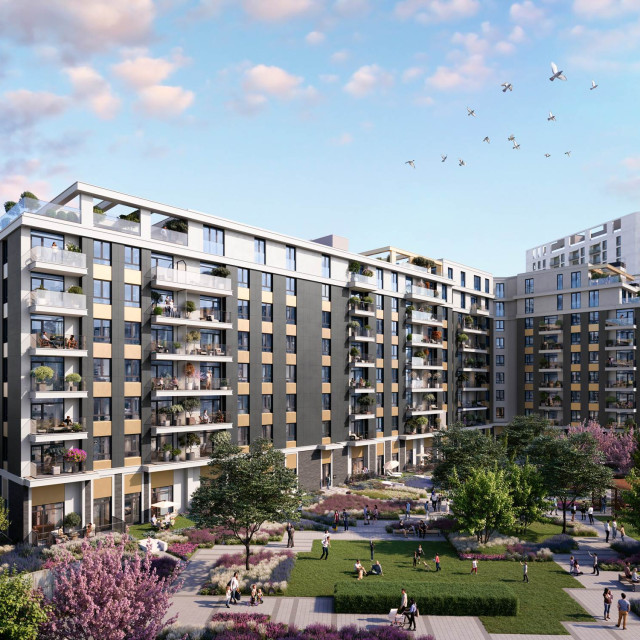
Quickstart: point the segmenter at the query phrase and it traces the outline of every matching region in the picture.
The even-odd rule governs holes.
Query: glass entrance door
[[[124,505],[125,522],[129,525],[141,524],[141,493],[134,493],[132,494],[125,494]]]
[[[111,529],[111,497],[102,498],[94,499],[93,516],[94,531],[103,531]]]

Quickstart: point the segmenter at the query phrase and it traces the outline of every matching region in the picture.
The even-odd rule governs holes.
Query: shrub
[[[547,548],[553,553],[564,554],[569,553],[573,550],[578,548],[578,544],[576,542],[571,536],[564,534],[558,534],[546,539],[542,543],[538,543],[540,547]]]
[[[185,565],[175,558],[165,555],[161,556],[155,556],[151,558],[151,568],[155,571],[159,578],[163,579],[167,578],[175,573],[179,573]]]
[[[216,542],[216,536],[208,529],[188,529],[183,531],[190,542],[198,545],[199,548],[210,548],[214,546]]]
[[[410,596],[415,598],[419,609],[423,614],[434,615],[497,616],[515,616],[518,612],[518,598],[509,586],[498,584],[467,585],[459,584],[425,584],[415,583],[409,586]],[[397,582],[373,583],[358,583],[350,581],[336,583],[334,600],[336,613],[360,613],[387,614],[390,609],[397,607],[404,583]]]
[[[43,602],[42,591],[33,591],[31,580],[24,576],[0,573],[0,637],[4,640],[36,640],[40,624],[45,622],[48,617],[48,611]]]
[[[612,549],[618,553],[622,556],[627,557],[635,555],[640,553],[640,542],[633,540],[625,540],[624,542],[620,540],[616,540],[610,545]]]
[[[176,543],[169,546],[167,550],[170,554],[174,555],[184,560],[188,560],[191,555],[195,552],[199,545],[188,542],[185,543]]]

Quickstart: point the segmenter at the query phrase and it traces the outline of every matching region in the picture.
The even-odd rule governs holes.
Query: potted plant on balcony
[[[82,295],[83,291],[81,287],[75,285],[68,288],[67,293]]]
[[[71,431],[75,433],[79,433],[83,431],[83,425],[79,422],[75,422],[71,424],[70,429]]]
[[[55,374],[54,370],[50,367],[46,366],[38,366],[30,372],[34,378],[38,386],[38,391],[45,391],[50,384],[49,381],[52,380]]]
[[[77,373],[71,373],[65,376],[65,381],[68,385],[68,391],[76,391],[79,384],[82,380],[82,377]]]
[[[374,301],[372,297],[367,295],[361,298],[361,302],[365,303],[366,304],[373,304]]]
[[[610,395],[606,397],[606,403],[608,404],[612,404],[616,403],[617,400],[615,396],[611,395]]]
[[[438,372],[433,372],[435,373],[431,374],[430,378],[435,388],[440,388],[440,381],[442,377],[440,373]]]
[[[549,393],[545,391],[544,391],[540,393],[540,399],[542,404],[546,404],[547,401],[549,397]]]
[[[370,325],[366,324],[363,326],[363,330],[368,334],[372,331],[372,327]]]
[[[158,316],[162,315],[163,311],[161,307],[159,306],[155,306],[153,309],[153,315]]]
[[[173,458],[174,461],[180,461],[180,457],[182,452],[181,449],[177,448],[172,448],[171,450],[171,454]]]
[[[412,333],[408,333],[406,337],[407,342],[411,342],[413,339],[413,335]]]
[[[64,446],[60,443],[53,443],[48,447],[44,450],[45,456],[49,456],[52,460],[52,464],[49,472],[53,475],[59,475],[61,472],[61,468],[59,464],[60,458],[65,455],[65,450]],[[58,464],[54,463],[58,462]]]
[[[358,403],[360,406],[360,413],[370,413],[369,408],[376,403],[375,398],[370,395],[364,395],[358,398]]]
[[[188,300],[184,303],[183,308],[184,312],[188,315],[189,318],[192,318],[192,314],[196,311],[196,305],[193,301],[189,300]]]
[[[415,307],[414,305],[410,305],[406,307],[406,313],[410,315],[414,310],[415,312]]]
[[[428,418],[425,416],[418,416],[413,418],[414,422],[416,426],[416,431],[421,434],[426,433],[427,429],[428,422]]]
[[[228,379],[224,378],[221,378],[220,381],[220,390],[228,390]]]
[[[356,331],[360,328],[361,324],[354,320],[353,320],[348,323],[348,328],[352,330],[352,335],[357,335]]]
[[[457,343],[461,345],[469,340],[468,335],[464,333],[458,333],[457,336]]]
[[[63,521],[63,526],[66,533],[70,533],[71,530],[79,527],[82,521],[81,516],[75,512],[71,512],[66,515]]]
[[[176,404],[168,406],[168,412],[172,417],[173,423],[174,421],[174,426],[180,426],[179,423],[178,415],[184,412],[184,407],[180,404]]]
[[[362,275],[366,277],[371,277],[374,275],[372,270],[367,268],[366,268],[362,270]]]
[[[441,421],[440,417],[435,417],[434,422],[436,430],[437,429],[439,429],[441,425]]]
[[[81,253],[81,250],[79,246],[74,244],[75,243],[68,242],[65,247],[67,251],[77,253]]]
[[[167,427],[170,426],[170,420],[166,417],[171,414],[170,407],[166,406],[165,406],[158,408],[157,413],[164,417],[165,418],[161,421],[163,426]]]
[[[473,319],[470,315],[466,315],[464,319],[464,323],[465,327],[470,328],[472,327],[473,323]]]
[[[350,356],[356,360],[357,361],[359,360],[360,356],[360,350],[356,347],[352,347],[349,352]]]
[[[171,459],[173,448],[171,444],[167,443],[166,443],[161,447],[160,451],[162,452],[164,461],[170,461]]]
[[[191,425],[196,424],[196,418],[192,416],[192,412],[200,408],[201,404],[199,399],[194,397],[188,397],[183,400],[182,405],[187,413],[188,415],[188,424]]]
[[[430,407],[432,409],[438,408],[437,407],[436,403],[435,405],[436,399],[436,395],[430,393],[425,395],[425,400]]]
[[[540,358],[539,364],[540,368],[544,369],[549,368],[550,361],[548,359],[544,358],[542,358],[541,360]]]
[[[185,447],[187,460],[193,460],[199,457],[200,447],[200,437],[195,433],[192,432],[185,435],[181,436],[179,441],[181,446]]]
[[[350,260],[348,267],[349,272],[356,274],[360,272],[361,268],[361,263],[355,260]]]
[[[158,305],[160,303],[162,296],[158,291],[152,290],[150,294],[151,300],[154,305]]]
[[[434,340],[438,342],[442,339],[442,332],[439,330],[433,330],[431,334],[431,335],[433,339]]]
[[[80,470],[81,466],[85,462],[87,457],[87,453],[83,450],[75,447],[71,447],[64,452],[63,457],[65,463],[71,465],[72,472],[76,472]]]
[[[195,375],[195,366],[189,362],[184,365],[184,371],[186,378],[187,376],[187,381],[186,385],[188,390],[193,390],[194,383],[193,379]]]
[[[231,275],[231,273],[229,269],[223,266],[219,266],[211,270],[211,275],[216,277],[227,278]]]

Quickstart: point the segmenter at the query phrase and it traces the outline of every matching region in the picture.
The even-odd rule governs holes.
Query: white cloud
[[[508,55],[512,54],[516,51],[516,47],[513,43],[505,41],[499,41],[494,47],[496,52],[502,55]]]
[[[302,77],[291,75],[282,68],[275,66],[268,66],[260,64],[246,71],[244,78],[244,88],[247,93],[267,94],[276,97],[287,100],[295,97],[296,93],[303,81]]]
[[[242,97],[231,100],[227,103],[227,107],[238,114],[247,116],[256,114],[263,110],[267,105],[268,101],[265,96],[257,94],[244,94]]]
[[[335,0],[333,7],[335,12],[344,17],[360,17],[365,15],[369,12],[371,8],[369,0]]]
[[[303,17],[315,11],[319,8],[317,0],[243,0],[242,5],[245,12],[251,17],[256,20],[270,22],[284,21],[289,19]]]
[[[403,72],[402,77],[402,81],[405,83],[409,83],[417,79],[424,74],[424,70],[420,67],[410,67]]]
[[[470,54],[479,54],[483,55],[487,53],[490,48],[489,42],[475,33],[468,33],[464,34],[457,32],[452,36],[451,43],[464,46]]]
[[[620,164],[626,171],[626,176],[622,177],[613,177],[609,179],[607,187],[609,191],[618,195],[631,198],[635,200],[640,196],[640,156],[630,156],[623,159]]]
[[[64,59],[75,59],[107,50],[117,46],[138,45],[150,40],[157,11],[152,0],[56,0],[45,0],[26,2],[17,2],[13,0],[0,0],[0,36],[27,45],[52,45]]]
[[[542,8],[538,7],[530,0],[525,0],[524,2],[512,4],[509,11],[511,20],[517,24],[536,24],[545,18],[545,13]]]
[[[494,73],[492,69],[486,65],[484,57],[478,54],[474,54],[460,59],[457,63],[452,66],[439,66],[433,75],[426,79],[426,85],[442,91],[457,90],[461,89],[468,90],[477,90],[494,78]]]
[[[68,67],[64,71],[68,75],[74,90],[74,98],[81,102],[87,102],[94,113],[103,119],[110,119],[114,118],[120,107],[120,99],[113,94],[109,84],[96,70],[89,66]]]
[[[4,93],[0,101],[0,131],[10,134],[20,130],[29,129],[46,119],[59,115],[65,111],[69,105],[68,98],[44,91],[36,92],[22,89]]]
[[[574,68],[578,68],[592,72],[637,72],[640,68],[637,52],[640,47],[640,20],[625,22],[616,28],[606,29],[591,28],[580,25],[574,27],[568,32],[576,46],[576,52],[569,56],[568,62]]]
[[[142,88],[139,93],[139,98],[135,105],[137,109],[146,115],[162,119],[175,117],[180,115],[193,103],[195,96],[193,92],[178,86],[170,86],[157,85]]]
[[[339,136],[331,140],[332,144],[339,146],[342,146],[350,144],[353,142],[353,136],[349,133],[344,133]]]
[[[526,35],[524,29],[520,25],[516,25],[511,32],[507,38],[512,42],[518,44],[524,42],[526,39]]]
[[[168,78],[178,68],[188,63],[190,59],[184,56],[181,48],[177,48],[172,51],[170,59],[164,58],[152,58],[139,51],[134,51],[130,57],[122,62],[112,66],[112,70],[115,76],[132,88],[136,89],[159,84]]]
[[[435,101],[432,97],[428,96],[420,96],[415,98],[413,102],[418,106],[422,106],[427,107],[432,106],[435,102]]]
[[[476,14],[481,6],[479,0],[402,0],[395,5],[395,12],[398,17],[402,19],[414,18],[418,22],[425,24],[437,22],[443,22],[461,19],[468,18]]]
[[[393,84],[393,77],[394,76],[377,65],[373,64],[360,67],[352,76],[343,89],[351,95],[358,98],[364,97],[379,90],[383,90],[389,87]]]
[[[573,5],[573,11],[580,16],[589,19],[613,18],[632,13],[640,13],[640,3],[636,0],[574,0]]]
[[[349,52],[346,50],[342,50],[334,53],[331,57],[331,61],[335,63],[342,63],[346,61],[349,57]]]
[[[640,172],[640,156],[633,156],[625,158],[621,162],[622,166],[626,168],[627,170],[636,172]]]
[[[325,34],[321,32],[315,31],[311,31],[313,32],[308,33],[304,40],[311,45],[317,45],[322,44],[325,40]]]
[[[334,74],[320,74],[319,79],[323,82],[327,84],[332,84],[336,83],[339,79],[339,76]]]

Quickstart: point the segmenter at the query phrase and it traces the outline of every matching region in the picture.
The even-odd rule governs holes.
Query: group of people
[[[416,621],[415,619],[418,614],[418,610],[416,602],[414,598],[409,599],[404,587],[401,591],[401,603],[397,611],[397,615],[403,615],[406,617],[409,624],[408,630],[416,630]]]
[[[425,504],[425,510],[428,516],[429,512],[429,507],[431,503],[431,512],[440,512],[449,513],[449,508],[450,506],[449,501],[446,497],[441,494],[437,493],[434,488],[431,493],[430,497]]]
[[[624,543],[625,533],[625,529],[623,524],[618,524],[618,523],[614,516],[612,520],[608,520],[605,524],[605,542],[608,543],[610,535],[613,540],[617,539],[618,534],[620,534],[621,539]]]
[[[67,337],[65,336],[49,336],[46,330],[41,332],[38,346],[42,348],[55,348],[78,349],[78,343],[73,333]]]
[[[626,631],[628,615],[630,610],[630,604],[626,597],[626,593],[621,593],[621,596],[617,603],[618,609],[618,621],[615,627],[625,629]],[[605,621],[610,620],[610,611],[613,600],[613,595],[610,589],[605,588],[603,593],[604,609],[604,614],[603,618]]]
[[[155,514],[151,516],[151,522],[153,526],[159,529],[168,529],[173,525],[173,520],[171,514],[167,513],[162,519],[157,518]]]
[[[368,574],[382,576],[383,574],[381,565],[379,561],[375,561],[372,566],[368,573],[359,559],[354,565],[354,569],[357,575],[357,580],[362,580],[364,576]]]
[[[230,608],[230,604],[237,604],[241,599],[241,594],[239,588],[239,583],[238,572],[235,572],[227,584],[226,588],[225,599],[226,608]],[[257,588],[257,584],[252,584],[250,588],[250,606],[256,606],[263,603],[263,593],[261,588]]]

